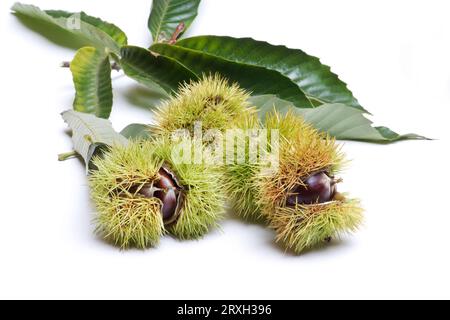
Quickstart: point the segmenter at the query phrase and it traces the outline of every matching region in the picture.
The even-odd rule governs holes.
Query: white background
[[[59,113],[71,107],[74,92],[69,70],[58,68],[59,62],[73,58],[73,50],[58,46],[22,25],[9,11],[13,1],[0,1],[1,44],[0,55],[0,122],[1,156],[0,203],[0,298],[270,298],[450,298],[450,225],[449,182],[450,22],[448,1],[373,1],[203,0],[198,18],[189,30],[189,35],[210,34],[245,36],[302,49],[319,57],[346,81],[363,106],[374,114],[373,121],[404,133],[416,132],[439,140],[431,141],[410,141],[386,145],[346,142],[343,148],[353,162],[343,176],[345,190],[362,199],[367,219],[361,231],[339,243],[299,256],[287,254],[273,243],[273,233],[260,226],[248,224],[232,218],[223,222],[222,231],[213,232],[200,241],[181,242],[166,236],[156,249],[121,251],[104,243],[93,234],[92,211],[82,163],[76,159],[64,162],[57,162],[57,153],[71,150],[71,142]],[[33,3],[47,9],[82,10],[117,24],[128,34],[130,44],[146,46],[151,42],[146,25],[151,1],[38,0]],[[111,119],[117,130],[132,122],[150,122],[150,112],[129,102],[139,87],[132,81],[114,74],[115,104]]]

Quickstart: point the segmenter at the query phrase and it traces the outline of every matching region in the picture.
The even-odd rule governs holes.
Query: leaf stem
[[[184,22],[180,22],[176,28],[169,41],[168,44],[175,44],[177,40],[180,35],[185,29],[185,24]]]
[[[71,158],[79,156],[77,155],[79,154],[75,151],[72,151],[64,153],[58,155],[58,161],[64,161]]]

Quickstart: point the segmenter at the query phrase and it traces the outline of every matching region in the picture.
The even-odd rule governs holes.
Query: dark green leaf
[[[145,140],[151,138],[150,127],[149,125],[135,123],[129,125],[123,129],[120,133],[125,137],[128,139],[141,139]]]
[[[108,118],[111,112],[113,101],[111,78],[111,72],[110,61],[108,55],[101,51],[93,47],[84,47],[78,51],[70,64],[70,68],[72,73],[76,94],[73,106],[75,111],[90,113],[102,118]]]
[[[127,39],[125,33],[115,25],[94,17],[88,15],[83,12],[77,13],[72,13],[64,11],[54,10],[50,10],[44,11],[35,6],[18,3],[15,3],[11,9],[17,16],[32,18],[44,24],[52,25],[69,33],[76,37],[84,40],[91,45],[100,48],[107,48],[114,52],[119,52],[119,48],[127,43]]]
[[[363,109],[343,81],[339,80],[338,76],[331,72],[330,67],[322,64],[318,58],[309,55],[298,49],[291,49],[284,46],[275,46],[263,41],[259,41],[249,38],[235,38],[223,36],[200,36],[198,37],[187,38],[177,42],[177,46],[183,47],[202,52],[231,61],[249,65],[258,66],[277,71],[292,80],[305,94],[315,106],[325,103],[341,103],[353,107]]]
[[[160,55],[155,54],[144,48],[130,46],[126,46],[121,49],[121,57],[120,64],[124,71],[128,76],[153,89],[157,86],[169,93],[178,89],[180,83],[187,82],[192,79],[197,79],[197,76],[184,66],[173,59]]]
[[[99,118],[91,114],[82,113],[71,110],[67,110],[61,114],[65,122],[68,124],[72,131],[72,138],[75,151],[83,157],[88,170],[92,156],[96,153],[98,147],[120,145],[125,145],[129,142],[125,137],[113,130],[110,120]]]
[[[393,131],[386,127],[380,126],[374,128],[386,139],[390,141],[411,140],[432,140],[428,138],[423,136],[412,133],[406,134],[401,135]]]
[[[311,103],[301,90],[290,79],[275,71],[260,67],[228,61],[202,52],[167,44],[153,44],[150,49],[151,50],[168,57],[175,59],[201,77],[202,73],[208,74],[217,72],[231,80],[239,83],[239,85],[256,95],[269,94],[273,94],[283,99],[291,102],[298,107],[308,108],[313,107]]]
[[[197,15],[198,7],[200,3],[200,0],[153,0],[151,12],[148,22],[148,26],[152,34],[154,42],[165,41],[169,40],[179,24],[183,22],[185,26],[184,31],[188,28]]]
[[[386,143],[408,139],[426,139],[425,137],[414,134],[400,135],[384,127],[373,127],[371,121],[364,116],[364,112],[359,109],[341,104],[325,104],[313,109],[301,109],[293,107],[291,103],[280,99],[272,95],[266,95],[262,96],[255,96],[250,98],[252,104],[257,107],[260,117],[264,121],[266,113],[275,109],[283,115],[289,110],[302,117],[309,123],[319,130],[325,132],[338,139],[343,140],[352,140],[382,143]]]

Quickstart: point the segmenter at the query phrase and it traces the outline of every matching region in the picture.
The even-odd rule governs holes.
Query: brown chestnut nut
[[[336,193],[336,180],[328,175],[325,171],[320,171],[307,177],[303,182],[304,184],[297,186],[289,196],[286,202],[288,206],[294,206],[297,204],[307,204],[322,203],[326,202],[331,201]]]
[[[179,209],[178,206],[180,202],[181,193],[181,189],[172,173],[166,168],[162,167],[159,171],[159,179],[152,184],[147,184],[140,188],[137,193],[147,198],[154,197],[158,198],[162,203],[161,211],[164,223],[169,224],[175,221],[179,213]]]
[[[154,196],[159,199],[160,199],[162,203],[162,207],[161,209],[162,211],[163,221],[167,221],[171,219],[175,213],[177,206],[178,198],[175,190],[173,189],[169,189],[165,190],[158,190],[154,192]]]

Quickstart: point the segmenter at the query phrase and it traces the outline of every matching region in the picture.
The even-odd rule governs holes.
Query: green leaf
[[[127,76],[131,77],[146,86],[154,90],[156,85],[169,93],[176,91],[181,83],[197,79],[197,76],[184,66],[173,59],[161,55],[157,55],[144,48],[130,46],[126,46],[121,48],[121,55],[120,64]]]
[[[127,45],[127,36],[120,28],[113,24],[105,21],[99,18],[87,15],[85,12],[75,13],[58,10],[45,10],[46,13],[54,18],[69,18],[75,15],[80,15],[80,19],[84,22],[96,27],[101,30],[107,34],[120,46]]]
[[[200,0],[153,0],[151,12],[148,22],[148,26],[152,34],[154,42],[165,41],[169,40],[179,24],[184,22],[184,31],[188,28],[197,15]]]
[[[72,130],[72,138],[75,151],[82,156],[85,162],[87,171],[89,169],[90,161],[97,148],[101,146],[127,145],[128,141],[125,137],[113,130],[110,120],[99,118],[91,114],[81,113],[73,110],[69,110],[62,113],[62,117]]]
[[[69,33],[76,37],[84,40],[92,46],[100,48],[107,48],[114,52],[119,52],[120,47],[127,44],[127,38],[124,32],[116,26],[97,18],[90,16],[83,12],[75,13],[57,10],[50,10],[44,11],[35,6],[18,3],[15,3],[11,9],[15,14],[19,16],[31,18],[48,25],[52,25]]]
[[[103,52],[93,47],[84,47],[79,50],[70,64],[70,68],[72,73],[76,94],[73,106],[75,111],[90,113],[102,118],[108,118],[111,112],[113,101],[111,78],[111,69],[109,56]]]
[[[381,136],[390,141],[411,140],[433,140],[413,133],[405,134],[401,135],[384,126],[379,126],[375,128]]]
[[[298,107],[311,108],[312,104],[302,91],[290,79],[275,71],[260,67],[228,61],[205,53],[173,45],[163,44],[159,43],[151,46],[150,50],[171,58],[176,60],[199,76],[203,73],[219,73],[232,81],[239,83],[239,85],[256,95],[271,94],[277,95],[278,97],[291,102]]]
[[[197,37],[187,38],[176,42],[178,46],[205,53],[230,61],[248,65],[258,66],[277,71],[290,79],[299,87],[315,106],[326,103],[340,103],[363,110],[361,106],[347,87],[345,83],[340,80],[336,74],[332,73],[329,67],[321,63],[319,59],[309,55],[298,49],[291,49],[284,46],[278,46],[248,38],[235,38],[223,36],[201,36]]]
[[[344,140],[352,140],[382,143],[386,143],[408,139],[428,139],[420,135],[412,134],[400,135],[384,127],[373,127],[371,121],[365,117],[362,110],[342,104],[325,104],[312,109],[304,109],[294,108],[290,102],[278,98],[272,95],[250,97],[250,101],[258,110],[260,118],[264,121],[265,115],[274,108],[283,115],[289,110],[302,117],[309,123],[319,130],[328,133],[337,139]]]
[[[120,132],[122,135],[128,139],[140,139],[145,140],[151,138],[150,127],[149,125],[134,123],[127,126]]]

